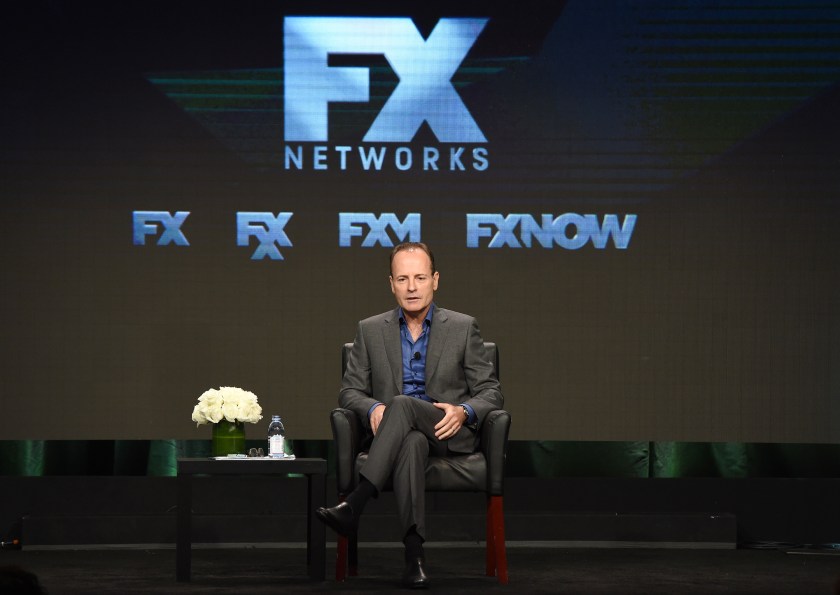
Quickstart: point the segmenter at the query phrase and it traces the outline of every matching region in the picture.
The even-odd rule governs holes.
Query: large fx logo
[[[425,41],[410,18],[320,17],[285,17],[284,22],[284,102],[286,141],[326,141],[328,134],[328,103],[333,102],[369,102],[369,71],[366,67],[328,66],[328,57],[332,54],[383,54],[400,80],[363,139],[367,142],[406,142],[412,140],[424,120],[441,142],[485,143],[486,139],[451,83],[452,77],[488,21],[484,18],[442,18]]]
[[[163,229],[157,242],[157,246],[163,246],[171,243],[182,246],[189,246],[189,241],[180,229],[190,212],[179,211],[173,215],[166,211],[133,211],[133,245],[145,245],[147,235],[157,235],[159,226]]]
[[[393,232],[398,242],[404,241],[421,242],[421,215],[417,213],[408,213],[402,222],[394,213],[383,213],[378,217],[372,213],[339,213],[339,247],[351,247],[353,237],[364,237],[360,245],[362,247],[372,247],[378,244],[384,247],[391,247],[395,245],[388,231],[389,227]],[[364,236],[364,226],[370,229]]]
[[[293,246],[284,230],[285,226],[294,213],[288,212],[279,212],[276,217],[271,212],[237,212],[236,216],[237,226],[237,246],[248,246],[251,237],[255,237],[259,243],[257,248],[251,257],[252,260],[257,260],[267,257],[273,260],[284,260],[279,248]]]
[[[605,214],[601,223],[595,214],[582,215],[574,213],[566,213],[555,217],[549,214],[543,214],[539,224],[530,214],[467,214],[467,239],[466,244],[468,248],[478,248],[481,238],[490,238],[487,248],[501,248],[507,246],[512,248],[531,247],[533,239],[544,248],[552,248],[555,244],[563,248],[572,250],[581,249],[590,239],[595,248],[602,249],[606,247],[608,239],[612,237],[614,246],[619,249],[627,249],[638,217],[634,214],[625,215],[623,223],[619,223],[618,215],[612,214]]]

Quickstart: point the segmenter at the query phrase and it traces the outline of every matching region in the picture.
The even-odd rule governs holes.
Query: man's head
[[[406,242],[398,245],[393,249],[390,258],[391,273],[390,278],[390,285],[398,303],[406,315],[412,316],[425,316],[433,299],[434,292],[438,287],[439,273],[435,270],[433,254],[426,244],[415,242]]]

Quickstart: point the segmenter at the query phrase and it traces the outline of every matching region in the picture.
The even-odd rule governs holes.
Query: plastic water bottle
[[[268,455],[273,458],[281,458],[285,457],[285,430],[279,415],[273,415],[268,430]]]

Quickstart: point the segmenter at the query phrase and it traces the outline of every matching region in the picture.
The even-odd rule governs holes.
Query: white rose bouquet
[[[262,419],[262,411],[255,394],[237,387],[221,387],[217,389],[211,389],[206,391],[200,396],[192,414],[192,420],[199,425],[210,423],[217,423],[223,419],[231,423],[242,422],[256,423]]]

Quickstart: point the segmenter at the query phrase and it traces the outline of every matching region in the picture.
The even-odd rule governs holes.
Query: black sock
[[[352,508],[357,519],[360,516],[367,502],[371,497],[375,497],[378,493],[376,487],[370,481],[362,476],[357,487],[347,496],[346,500]]]
[[[416,526],[412,526],[406,534],[403,540],[405,547],[405,557],[407,561],[419,558],[424,558],[424,551],[422,545],[424,543],[424,539],[416,532]]]

